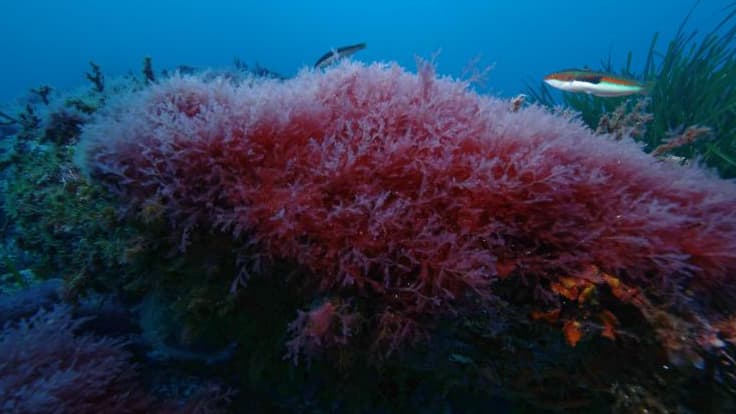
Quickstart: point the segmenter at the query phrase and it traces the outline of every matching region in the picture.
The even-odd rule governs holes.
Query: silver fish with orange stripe
[[[544,82],[553,87],[568,92],[581,92],[602,97],[613,97],[626,96],[634,94],[647,94],[650,88],[651,84],[645,83],[635,80],[603,72],[598,72],[585,69],[568,69],[552,73],[544,77]]]

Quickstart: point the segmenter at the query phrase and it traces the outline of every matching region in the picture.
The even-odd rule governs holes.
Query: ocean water
[[[731,0],[604,1],[326,1],[0,0],[0,414],[157,413],[354,413],[359,414],[568,413],[736,413],[736,3]],[[609,60],[617,73],[631,53],[632,73],[641,74],[654,34],[654,78],[644,79],[580,70],[557,75],[616,94],[622,86],[638,90],[623,97],[559,91],[542,85],[544,75],[570,68],[599,70]],[[313,68],[323,54],[362,42],[367,47],[332,65]],[[680,48],[666,49],[677,33],[688,36]],[[142,73],[145,58],[151,58],[154,76]],[[482,82],[463,82],[483,71]],[[279,75],[263,77],[257,66]]]
[[[552,3],[541,1],[408,1],[336,2],[320,1],[148,1],[144,0],[116,1],[72,0],[61,2],[49,0],[24,1],[6,0],[0,2],[0,46],[0,103],[19,96],[29,88],[46,84],[62,89],[80,84],[91,60],[99,64],[108,76],[122,75],[132,70],[138,73],[143,56],[152,56],[155,69],[173,68],[182,65],[201,67],[227,67],[235,56],[250,64],[258,63],[286,76],[291,76],[330,49],[365,41],[369,47],[354,58],[364,61],[395,61],[408,68],[414,68],[415,56],[428,57],[439,51],[438,72],[459,77],[472,59],[479,58],[482,65],[495,65],[486,86],[497,95],[512,96],[523,91],[526,82],[538,80],[546,73],[568,67],[597,67],[602,59],[612,56],[615,65],[624,65],[626,53],[632,50],[635,68],[642,66],[653,33],[660,32],[660,49],[664,49],[683,18],[693,6],[693,0],[651,1],[618,1],[615,5],[566,1]],[[691,20],[692,27],[710,27],[723,13],[727,0],[703,0]]]

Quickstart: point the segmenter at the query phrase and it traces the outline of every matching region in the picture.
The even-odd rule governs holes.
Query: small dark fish
[[[318,59],[314,66],[317,70],[328,66],[338,61],[338,60],[351,55],[365,48],[366,48],[366,43],[360,43],[358,44],[352,45],[338,48],[326,53]]]

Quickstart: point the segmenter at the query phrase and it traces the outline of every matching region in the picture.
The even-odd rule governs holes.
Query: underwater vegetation
[[[682,133],[688,127],[707,127],[711,129],[710,134],[702,134],[674,150],[672,154],[690,159],[701,158],[707,165],[717,169],[722,177],[736,177],[736,5],[732,4],[724,8],[724,17],[716,26],[706,33],[688,29],[689,15],[684,19],[674,37],[663,52],[658,52],[659,40],[658,33],[652,37],[645,63],[640,71],[636,71],[632,64],[632,57],[630,52],[625,65],[619,72],[613,66],[610,55],[601,65],[602,70],[609,73],[617,72],[626,77],[648,82],[650,86],[647,95],[648,103],[647,110],[652,116],[637,139],[646,144],[647,151],[651,151]],[[578,112],[585,123],[593,129],[597,128],[604,114],[612,112],[631,98],[602,98],[585,94],[562,93],[561,104]],[[546,85],[541,84],[539,88],[529,88],[529,95],[536,101],[552,108],[559,104]]]
[[[293,361],[331,360],[342,353],[383,362],[411,345],[433,340],[437,324],[451,314],[472,326],[480,314],[516,306],[526,309],[527,318],[555,327],[570,348],[597,337],[624,342],[647,321],[669,364],[703,370],[705,354],[721,351],[719,322],[729,326],[734,294],[729,276],[736,265],[735,187],[698,169],[666,164],[641,151],[638,145],[611,135],[597,136],[576,120],[534,106],[523,108],[470,92],[464,83],[436,77],[431,66],[423,62],[415,76],[394,65],[344,63],[324,73],[307,71],[290,80],[255,79],[241,83],[222,78],[176,76],[109,103],[82,133],[77,155],[82,171],[120,196],[131,212],[157,211],[172,231],[170,241],[183,256],[210,237],[213,250],[229,234],[238,266],[228,279],[211,274],[205,285],[219,284],[237,298],[261,278],[281,278],[296,295],[280,304],[293,303],[296,317],[282,328],[284,356]],[[450,351],[456,363],[475,365],[475,359]],[[236,302],[224,312],[238,314]],[[285,264],[295,271],[273,270]],[[481,336],[488,336],[486,319]]]
[[[605,121],[593,125],[571,112],[476,94],[468,83],[437,75],[432,64],[419,60],[417,74],[393,64],[362,64],[346,61],[322,70],[305,69],[291,80],[236,60],[234,70],[156,72],[147,57],[140,74],[110,80],[92,63],[88,89],[63,94],[41,87],[16,112],[4,111],[0,177],[3,187],[0,316],[8,315],[0,339],[9,356],[27,348],[29,359],[0,366],[0,382],[14,380],[11,412],[32,412],[35,395],[51,395],[60,413],[113,404],[123,412],[187,412],[443,412],[728,412],[736,409],[736,283],[736,185],[696,166],[666,161],[659,155],[675,150],[693,156],[677,139],[646,154],[634,140],[651,131],[658,113],[641,101],[607,101],[595,116]],[[41,366],[61,381],[40,383],[32,366]],[[703,132],[686,122],[680,140]],[[66,399],[80,384],[87,388]]]
[[[256,260],[287,260],[300,264],[318,276],[322,290],[378,294],[377,339],[392,344],[415,332],[416,319],[446,309],[453,299],[475,291],[482,297],[493,281],[517,272],[551,278],[583,271],[582,265],[593,265],[640,285],[665,288],[670,278],[688,277],[688,287],[709,300],[731,288],[724,269],[736,269],[736,225],[732,209],[736,202],[735,186],[691,169],[672,168],[639,151],[638,146],[594,137],[586,128],[533,107],[511,113],[506,102],[482,98],[465,90],[464,84],[436,79],[432,70],[424,66],[417,77],[394,67],[344,65],[326,74],[306,73],[285,82],[263,81],[235,86],[223,80],[206,81],[193,77],[177,77],[107,107],[105,113],[87,126],[79,144],[83,170],[106,183],[137,209],[156,202],[179,235],[184,252],[191,232],[196,226],[228,232],[256,249]],[[337,318],[340,307],[324,305]]]
[[[122,340],[73,335],[82,321],[73,321],[68,307],[59,306],[50,311],[42,310],[34,316],[15,325],[6,326],[0,335],[0,350],[3,356],[3,363],[0,369],[0,398],[3,412],[22,412],[33,413],[56,412],[108,412],[117,413],[143,411],[153,406],[153,402],[137,387],[133,386],[135,373],[133,366],[128,363]]]
[[[138,325],[138,321],[130,321],[120,312],[109,315],[102,304],[116,302],[116,290],[131,281],[126,275],[136,274],[136,258],[143,249],[140,226],[122,224],[117,205],[107,191],[83,179],[71,159],[81,126],[90,119],[89,115],[104,104],[104,96],[93,83],[93,88],[66,94],[52,93],[48,86],[31,91],[31,101],[11,116],[2,138],[2,227],[4,241],[0,246],[0,320],[4,359],[0,376],[4,412],[42,413],[51,412],[219,412],[219,404],[228,394],[192,378],[170,381],[165,378],[155,382],[142,375],[141,355],[157,345],[144,344],[131,332],[111,334],[125,325]],[[127,89],[139,89],[142,82],[132,78],[121,81]],[[98,305],[87,305],[91,292],[102,292]],[[109,82],[108,93],[120,93],[120,83]],[[163,392],[164,387],[185,387],[189,389]],[[99,328],[92,332],[88,328],[95,325]]]
[[[146,392],[140,381],[135,365],[130,361],[131,356],[125,348],[126,340],[121,338],[101,337],[79,331],[90,318],[75,318],[70,307],[66,305],[56,305],[39,311],[28,318],[6,322],[0,334],[0,350],[3,356],[3,363],[0,367],[0,409],[6,413],[134,413],[145,412],[168,413],[194,413],[215,412],[213,401],[193,401],[184,405],[159,400]]]

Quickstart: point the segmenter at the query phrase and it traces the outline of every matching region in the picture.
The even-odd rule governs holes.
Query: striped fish
[[[553,87],[568,92],[582,92],[602,97],[611,97],[626,96],[634,94],[644,94],[648,93],[649,85],[635,80],[607,73],[594,71],[583,69],[570,69],[552,73],[544,77],[544,82]]]
[[[354,45],[346,46],[331,50],[331,51],[326,53],[318,59],[313,68],[320,69],[326,67],[338,61],[338,60],[351,55],[365,48],[367,43],[360,43]]]

